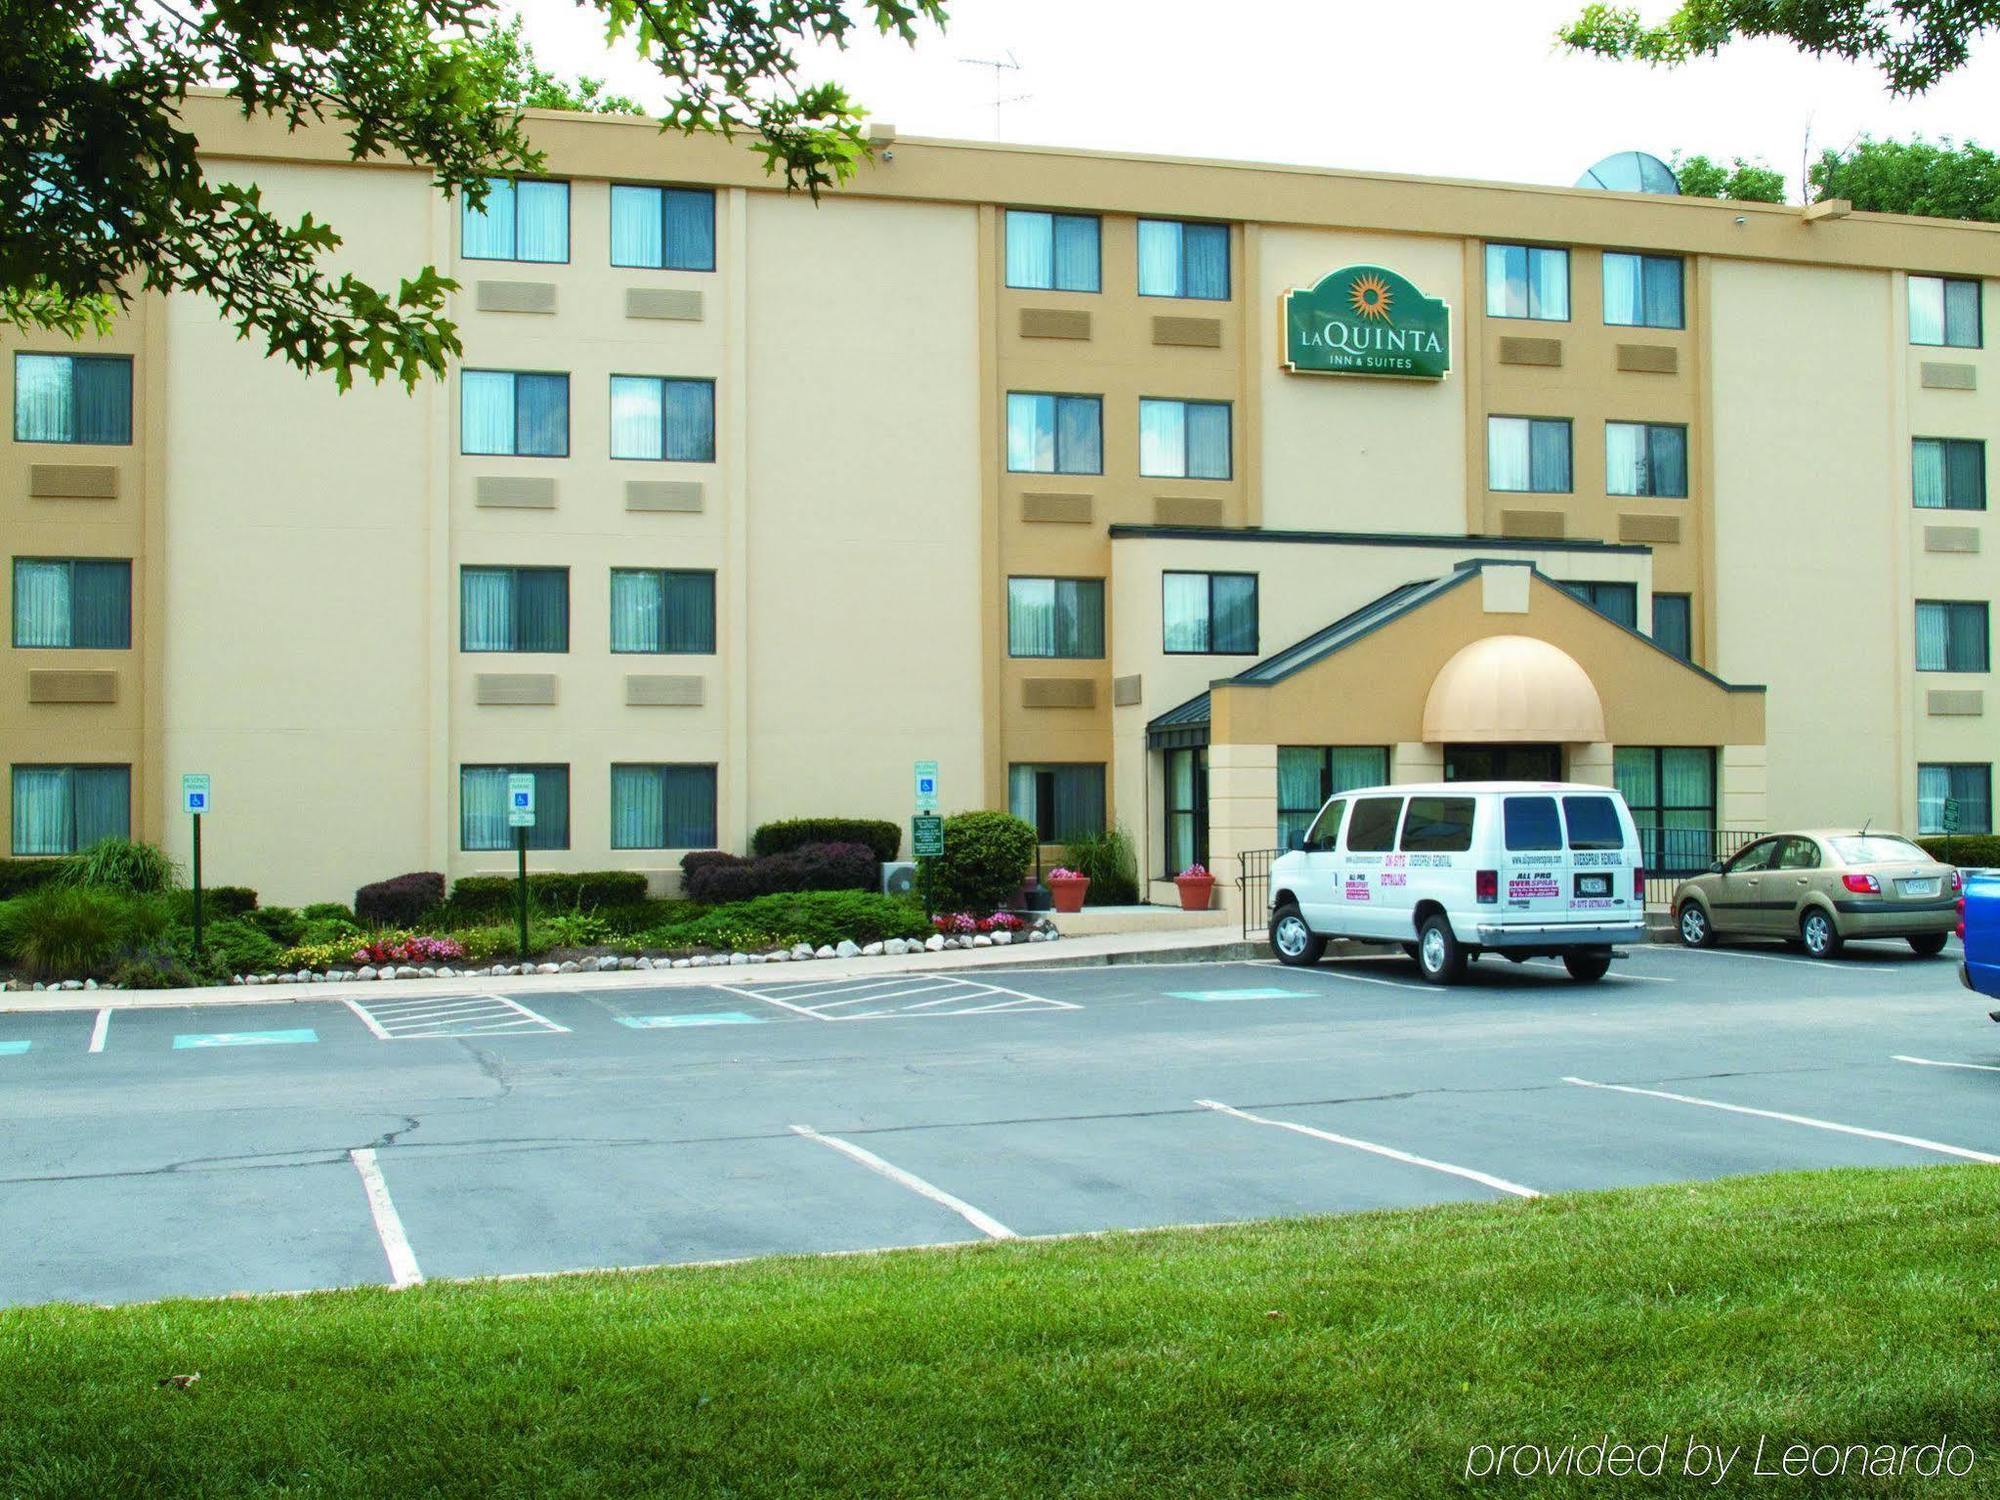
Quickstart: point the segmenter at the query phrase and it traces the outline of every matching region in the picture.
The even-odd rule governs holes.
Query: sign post
[[[189,773],[182,776],[183,811],[191,817],[192,831],[192,908],[193,946],[198,960],[203,954],[202,851],[202,820],[211,803],[210,775]]]
[[[515,830],[517,853],[517,929],[519,959],[523,964],[528,960],[529,893],[527,870],[528,831],[536,824],[535,778],[532,773],[512,773],[508,779],[508,825]]]
[[[1951,863],[1951,837],[1959,830],[1960,810],[1958,799],[1946,797],[1942,806],[1942,827],[1947,839],[1946,848],[1946,863]]]
[[[927,920],[933,915],[931,886],[927,861],[944,853],[943,819],[939,814],[939,769],[936,760],[919,760],[914,765],[914,815],[911,826],[912,852],[919,865],[919,885],[923,892]]]

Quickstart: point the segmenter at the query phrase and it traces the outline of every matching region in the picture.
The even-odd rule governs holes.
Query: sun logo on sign
[[[1367,274],[1355,278],[1350,285],[1350,301],[1353,311],[1362,318],[1386,322],[1390,319],[1393,294],[1388,284],[1377,275]]]

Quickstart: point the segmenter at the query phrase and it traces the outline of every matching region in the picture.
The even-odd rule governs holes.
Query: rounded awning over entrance
[[[1544,640],[1518,635],[1487,636],[1462,648],[1438,671],[1425,704],[1422,739],[1428,743],[1600,743],[1607,739],[1602,702],[1587,673],[1570,655]]]

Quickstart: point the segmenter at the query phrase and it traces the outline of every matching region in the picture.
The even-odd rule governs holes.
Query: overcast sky
[[[1893,138],[1953,136],[1993,144],[2000,128],[2000,47],[1989,41],[1962,72],[1919,100],[1893,100],[1870,68],[1805,59],[1780,44],[1753,44],[1671,71],[1583,58],[1556,48],[1552,35],[1583,3],[1579,0],[1023,0],[951,0],[949,32],[926,31],[914,48],[873,38],[814,60],[814,72],[840,80],[873,114],[906,134],[995,140],[994,72],[959,60],[1016,57],[1022,68],[1000,74],[1001,94],[1029,96],[1001,107],[999,140],[1567,185],[1601,155],[1632,148],[1760,157],[1787,173],[1795,199],[1808,129],[1815,148],[1846,145],[1861,133]],[[657,100],[657,76],[633,58],[607,52],[594,13],[565,0],[520,0],[528,35],[545,67],[609,77],[624,93]],[[1652,0],[1642,10],[1654,18],[1670,7]]]

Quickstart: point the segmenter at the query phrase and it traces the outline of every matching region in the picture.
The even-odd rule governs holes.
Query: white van
[[[1623,798],[1611,788],[1567,783],[1455,782],[1352,790],[1329,799],[1298,847],[1275,860],[1271,869],[1269,931],[1272,950],[1287,965],[1317,964],[1329,939],[1340,938],[1401,945],[1434,984],[1457,983],[1470,959],[1490,950],[1516,960],[1543,955],[1560,956],[1573,979],[1593,982],[1606,974],[1615,944],[1645,941],[1644,868],[1636,826]]]

